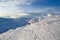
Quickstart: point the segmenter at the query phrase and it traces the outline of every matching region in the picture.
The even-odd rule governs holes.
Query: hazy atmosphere
[[[60,40],[60,0],[0,0],[0,40]]]
[[[26,15],[28,15],[30,13],[36,13],[34,12],[39,13],[40,13],[44,12],[46,14],[45,12],[49,12],[50,11],[58,13],[60,10],[60,0],[0,0],[0,17],[12,17],[10,18],[20,17]],[[17,15],[19,16],[16,16]]]

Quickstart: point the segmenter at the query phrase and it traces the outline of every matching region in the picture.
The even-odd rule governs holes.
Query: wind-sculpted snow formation
[[[46,18],[44,19],[39,22],[28,25],[25,26],[21,28],[21,27],[16,29],[16,30],[13,31],[8,34],[8,32],[6,32],[3,36],[1,33],[0,40],[60,40],[60,17],[56,15],[53,15],[51,16],[44,17]],[[9,34],[8,35],[8,36],[5,35]],[[2,37],[1,38],[1,36],[2,36]],[[5,38],[5,36],[6,36],[6,37]]]

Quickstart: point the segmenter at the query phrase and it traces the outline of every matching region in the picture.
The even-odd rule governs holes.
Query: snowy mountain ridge
[[[39,22],[28,25],[27,25],[23,27],[18,28],[15,30],[11,30],[7,32],[0,35],[0,40],[60,40],[60,17],[56,15],[54,15],[50,16],[45,17],[45,19],[44,19]]]

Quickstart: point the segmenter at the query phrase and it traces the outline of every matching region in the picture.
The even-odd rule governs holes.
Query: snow
[[[3,37],[2,35],[1,33],[0,39],[1,40],[60,40],[60,17],[56,15],[53,15],[51,16],[44,17],[46,18],[40,21],[41,22],[34,23],[30,25],[27,25],[23,27],[18,28],[15,30],[9,32],[11,33],[8,33],[9,31],[3,34],[5,35]],[[9,36],[6,36],[7,35]],[[1,37],[2,36],[2,39]]]
[[[35,17],[28,22],[29,23],[33,24],[34,23],[40,22],[42,18],[37,16]]]
[[[14,30],[12,29],[2,34],[0,34],[0,40],[4,40],[10,36],[12,33],[13,35]]]

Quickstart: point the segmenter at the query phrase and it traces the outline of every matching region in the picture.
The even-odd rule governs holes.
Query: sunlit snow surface
[[[60,40],[60,17],[56,15],[54,15],[50,16],[44,17],[46,18],[41,21],[36,23],[31,24],[33,23],[29,24],[31,25],[27,25],[23,27],[18,28],[14,30],[9,30],[8,32],[1,34],[0,35],[0,40]]]

